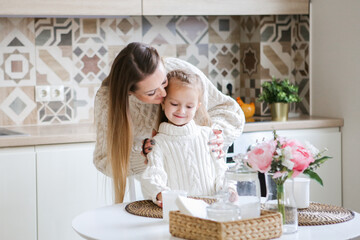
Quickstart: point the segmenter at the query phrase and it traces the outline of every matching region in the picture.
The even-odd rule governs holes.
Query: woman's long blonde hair
[[[109,87],[109,101],[108,120],[107,143],[107,156],[111,163],[115,197],[115,203],[119,203],[123,202],[129,165],[129,158],[133,142],[132,121],[129,108],[129,92],[135,92],[137,89],[137,83],[141,81],[148,76],[154,73],[157,68],[160,61],[159,55],[155,49],[145,44],[135,42],[127,45],[118,55],[115,59],[108,77],[102,84]]]

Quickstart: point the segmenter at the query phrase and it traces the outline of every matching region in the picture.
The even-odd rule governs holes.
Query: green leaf
[[[321,186],[323,186],[323,182],[319,175],[316,173],[308,169],[307,169],[303,172],[306,176],[307,175],[312,179],[313,179],[318,182]]]
[[[328,156],[324,156],[322,157],[318,159],[317,159],[308,166],[311,166],[316,165],[320,165],[327,161],[327,160],[333,158]]]

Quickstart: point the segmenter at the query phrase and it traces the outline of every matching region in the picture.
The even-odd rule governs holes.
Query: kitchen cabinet
[[[333,157],[330,159],[319,168],[316,171],[323,180],[324,186],[323,186],[312,180],[310,186],[310,199],[311,201],[335,205],[342,206],[342,163],[341,159],[342,155],[341,134],[339,128],[320,128],[316,129],[281,130],[277,130],[277,134],[283,137],[296,139],[304,143],[306,140],[320,150],[327,149],[326,155]],[[256,143],[256,141],[262,141],[263,138],[268,139],[273,138],[272,131],[262,131],[258,132],[244,132],[241,137],[234,142],[232,154],[228,152],[227,157],[231,157],[239,153],[245,153],[249,145]]]
[[[141,15],[142,0],[104,0],[102,1],[94,0],[34,0],[30,1],[24,0],[0,0],[0,15],[9,16],[16,16],[14,15],[23,16],[74,16],[78,17],[83,16],[110,16],[133,15]]]
[[[0,0],[0,15],[7,16],[101,16],[113,16],[136,15],[263,15],[270,14],[274,15],[281,14],[309,14],[309,0],[277,0],[273,1],[265,0],[225,0],[221,1],[213,0],[196,0],[198,1],[186,0],[181,1],[173,0],[124,0],[120,1],[112,0],[105,0],[100,2],[95,0],[54,0],[50,1],[44,0],[35,0],[31,1],[21,0]]]
[[[113,202],[112,195],[111,180],[99,172],[94,166],[92,160],[94,148],[94,143],[78,143],[76,144],[63,144],[43,146],[36,146],[37,160],[37,192],[38,214],[38,240],[57,239],[61,240],[82,239],[74,231],[71,226],[72,219],[77,215],[87,210],[110,204]]]
[[[176,0],[143,0],[143,15],[265,15],[269,14],[273,15],[282,14],[309,14],[309,0],[278,0],[274,1],[264,0],[224,0],[220,1],[214,0],[199,0],[195,1],[191,0],[184,0],[180,1]]]
[[[35,240],[37,235],[36,228],[36,161],[34,147],[19,147],[15,148],[1,148],[0,151],[0,230],[0,239],[4,239],[21,240],[25,239],[30,240]]]
[[[0,239],[57,240],[78,240],[83,239],[71,228],[71,223],[74,217],[85,211],[107,205],[113,204],[113,197],[112,180],[98,171],[93,164],[93,153],[95,146],[94,142],[80,143],[46,145],[23,147],[0,148]],[[139,181],[134,177],[129,177],[124,201],[128,202],[143,199]]]

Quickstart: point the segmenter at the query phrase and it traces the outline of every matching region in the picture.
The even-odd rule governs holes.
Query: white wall
[[[360,212],[360,99],[360,0],[312,0],[310,12],[311,46],[311,114],[316,115],[332,117],[340,117],[344,118],[344,126],[342,130],[342,146],[343,152],[342,156],[343,190],[343,206],[350,209]]]

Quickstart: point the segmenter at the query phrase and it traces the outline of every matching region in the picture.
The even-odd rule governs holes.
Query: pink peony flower
[[[292,177],[296,177],[297,176],[301,173],[308,167],[310,163],[314,162],[314,160],[310,151],[303,147],[301,143],[296,140],[287,140],[282,144],[282,148],[289,147],[291,148],[292,158],[293,159],[289,159],[294,163],[293,172],[294,170]]]
[[[245,160],[253,169],[261,172],[264,173],[269,171],[271,167],[271,164],[275,150],[276,150],[276,141],[270,141],[268,142],[264,142],[258,145],[251,150],[247,153],[247,159]]]

